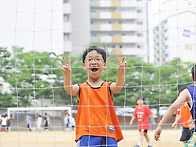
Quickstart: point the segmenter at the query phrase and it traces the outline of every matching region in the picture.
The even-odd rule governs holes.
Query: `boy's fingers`
[[[125,60],[125,67],[127,67],[127,62]]]
[[[125,60],[125,55],[122,60],[123,63]]]
[[[63,59],[65,66],[67,63],[65,57],[63,55]]]
[[[69,56],[68,60],[68,64],[71,65],[71,57]]]

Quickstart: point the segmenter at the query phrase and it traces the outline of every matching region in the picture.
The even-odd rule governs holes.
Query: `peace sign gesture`
[[[125,77],[125,73],[127,66],[127,62],[125,61],[125,57],[122,58],[122,60],[121,62],[118,54],[117,57],[117,77],[116,82],[111,84],[110,89],[111,87],[111,91],[112,93],[116,93],[120,92],[124,85],[125,80],[124,75]]]
[[[68,62],[66,60],[64,56],[63,57],[64,65],[62,67],[63,74],[65,74],[67,72],[71,72],[71,57],[69,55]]]
[[[126,70],[127,66],[127,62],[125,60],[125,55],[122,59],[122,60],[121,62],[118,54],[117,57],[117,70],[120,71],[124,72]]]

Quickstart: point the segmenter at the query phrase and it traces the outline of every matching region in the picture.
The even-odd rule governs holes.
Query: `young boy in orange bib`
[[[75,140],[78,146],[105,146],[118,147],[117,142],[123,139],[123,137],[117,116],[114,109],[113,100],[113,94],[120,92],[124,85],[124,77],[127,65],[126,61],[124,56],[121,62],[118,55],[117,58],[117,77],[116,82],[106,82],[101,79],[102,71],[106,68],[107,64],[106,59],[106,52],[102,49],[96,47],[96,46],[92,46],[84,51],[83,56],[83,67],[86,71],[88,75],[87,81],[81,84],[72,84],[71,77],[71,60],[70,56],[67,63],[65,57],[63,57],[64,63],[62,69],[64,76],[64,88],[67,93],[71,95],[77,96],[79,101],[76,122],[76,136]]]

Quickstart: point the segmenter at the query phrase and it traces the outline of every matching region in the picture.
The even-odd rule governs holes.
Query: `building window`
[[[137,21],[138,26],[139,25],[142,25],[144,23],[141,21]]]
[[[139,37],[142,37],[143,35],[143,33],[137,33],[138,38]]]

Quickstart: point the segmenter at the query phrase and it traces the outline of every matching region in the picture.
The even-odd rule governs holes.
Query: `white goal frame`
[[[56,110],[60,110],[69,111],[67,112],[71,115],[69,116],[72,116],[72,112],[71,114],[72,111],[71,107],[66,106],[64,107],[13,107],[7,108],[7,117],[10,118],[10,112],[13,111],[33,111],[46,110],[44,111],[51,110],[52,111]]]

